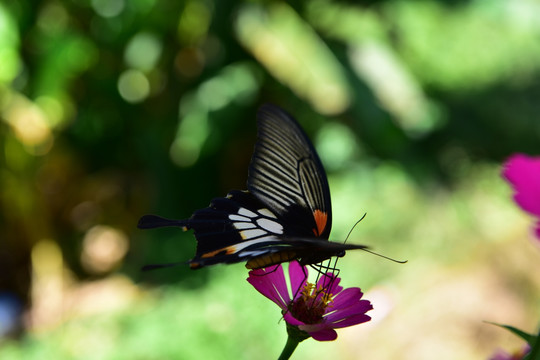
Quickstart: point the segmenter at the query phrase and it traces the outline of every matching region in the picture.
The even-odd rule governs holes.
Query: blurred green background
[[[339,331],[338,341],[322,344],[309,339],[300,345],[293,359],[327,356],[342,359],[486,359],[497,347],[516,351],[523,345],[518,338],[484,321],[512,324],[532,333],[540,320],[540,250],[530,235],[531,220],[512,203],[510,187],[500,178],[501,162],[513,152],[540,154],[540,0],[415,1],[292,1],[45,0],[1,2],[0,9],[0,359],[276,359],[285,343],[286,333],[278,308],[248,285],[244,265],[218,266],[197,271],[179,267],[144,273],[139,270],[144,264],[188,260],[195,252],[194,236],[176,229],[136,230],[137,219],[148,212],[181,219],[232,189],[244,189],[256,132],[256,107],[268,101],[292,112],[312,138],[328,173],[334,212],[332,239],[341,242],[354,222],[367,212],[367,217],[355,230],[349,241],[368,245],[378,252],[410,262],[400,266],[365,253],[351,252],[339,262],[344,285],[361,287],[374,306],[371,322]]]

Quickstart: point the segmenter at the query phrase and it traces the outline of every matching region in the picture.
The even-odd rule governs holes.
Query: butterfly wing
[[[347,245],[328,242],[332,219],[329,188],[326,176],[320,160],[312,144],[296,121],[284,111],[274,105],[264,105],[258,111],[258,138],[248,173],[248,191],[232,191],[224,198],[213,199],[209,207],[195,211],[191,218],[184,220],[171,220],[152,215],[143,216],[138,223],[138,228],[151,228],[167,226],[179,226],[185,231],[192,229],[197,240],[196,255],[188,262],[193,269],[220,263],[232,263],[246,261],[247,268],[258,268],[298,259],[302,265],[314,264],[334,256],[338,256],[348,249],[364,249],[363,245]]]
[[[295,254],[284,248],[285,244],[280,238],[284,232],[284,228],[276,216],[255,197],[247,191],[234,191],[230,192],[226,197],[213,199],[209,207],[195,211],[189,219],[181,220],[172,220],[153,215],[145,215],[139,221],[138,227],[144,229],[169,226],[181,227],[184,231],[193,230],[197,241],[197,249],[194,258],[188,261],[191,268],[196,269],[209,265],[220,263],[233,263],[246,261],[263,256],[274,254],[267,261],[278,263],[295,259]]]
[[[338,256],[346,250],[359,249],[366,249],[364,245],[353,245],[330,242],[325,239],[315,237],[305,238],[285,235],[286,229],[278,217],[255,197],[247,191],[231,191],[226,197],[213,199],[209,207],[198,210],[187,220],[172,220],[153,215],[144,215],[139,222],[138,227],[144,229],[168,226],[180,227],[185,231],[192,229],[197,240],[197,249],[195,257],[188,261],[192,269],[197,269],[205,266],[223,263],[247,262],[246,267],[253,269],[265,267],[297,259],[303,265],[315,264],[332,256]],[[163,265],[146,267],[151,268],[163,267]]]
[[[258,140],[250,163],[247,186],[250,192],[280,217],[285,223],[286,235],[308,237],[317,237],[328,239],[331,228],[331,204],[329,188],[325,172],[321,162],[312,144],[297,122],[286,112],[275,106],[267,104],[261,107],[258,112]]]

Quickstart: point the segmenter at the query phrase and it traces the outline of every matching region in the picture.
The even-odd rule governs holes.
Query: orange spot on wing
[[[236,252],[236,247],[233,245],[227,247],[216,250],[202,254],[200,257],[203,258],[210,258],[220,254],[228,255],[233,254]]]
[[[317,209],[313,213],[314,218],[317,226],[317,228],[314,228],[313,231],[316,236],[321,236],[322,232],[323,233],[327,223],[327,219],[328,219],[327,213]]]

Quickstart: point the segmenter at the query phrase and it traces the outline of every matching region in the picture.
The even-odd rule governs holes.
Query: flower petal
[[[504,163],[503,176],[513,185],[515,192],[514,199],[519,206],[524,210],[534,215],[540,216],[540,157],[530,157],[523,154],[515,154]]]
[[[253,270],[249,273],[248,281],[262,294],[273,301],[284,310],[283,317],[287,324],[306,332],[317,341],[331,341],[337,338],[336,328],[346,327],[368,321],[372,318],[365,313],[373,308],[369,300],[361,300],[363,293],[359,288],[344,289],[340,284],[341,279],[332,273],[328,273],[318,279],[316,289],[312,289],[311,285],[306,288],[310,291],[305,291],[307,284],[307,268],[302,266],[297,261],[289,262],[289,282],[292,290],[295,294],[295,301],[302,301],[298,303],[292,303],[283,270],[281,265],[271,269]],[[292,311],[304,320],[304,315],[310,315],[305,318],[309,325],[292,315]],[[327,295],[332,293],[333,301],[327,302],[331,297]],[[288,310],[290,305],[293,310]]]
[[[364,314],[369,311],[373,309],[371,303],[367,300],[362,300],[354,305],[344,308],[338,309],[332,312],[330,312],[324,316],[326,322],[335,323],[344,319],[357,315]]]
[[[307,331],[313,338],[314,339],[318,341],[332,341],[336,339],[337,335],[336,331],[330,328],[326,328],[320,331],[312,332]],[[302,327],[298,327],[302,330],[303,330]]]
[[[299,326],[298,328],[308,333],[314,339],[318,341],[329,341],[336,340],[337,338],[337,334],[335,330],[329,327],[323,327],[323,328],[319,330],[315,330],[316,328],[320,328],[322,326],[310,325],[306,325],[302,326]]]
[[[304,287],[307,281],[308,271],[306,267],[302,267],[297,261],[291,261],[289,264],[289,275],[292,294],[293,292],[294,299],[298,298],[301,294],[300,288]]]
[[[253,270],[249,272],[249,276],[247,280],[258,291],[263,295],[277,304],[280,308],[285,309],[290,301],[290,298],[285,279],[283,270],[281,264],[276,267]]]
[[[354,287],[356,288],[348,288],[342,291],[334,297],[331,310],[334,309],[349,307],[357,302],[362,298],[363,294],[360,288]]]
[[[360,314],[349,316],[341,320],[332,322],[331,324],[333,328],[341,328],[355,325],[369,321],[371,318],[370,316],[363,313],[361,314]]]
[[[340,292],[341,292],[343,288],[339,285],[339,284],[341,280],[339,277],[335,276],[335,274],[328,272],[319,279],[317,283],[317,289],[325,289],[327,293],[329,293],[335,295]]]
[[[286,322],[292,325],[296,326],[305,325],[305,323],[295,318],[290,312],[286,312],[284,316],[283,317]]]

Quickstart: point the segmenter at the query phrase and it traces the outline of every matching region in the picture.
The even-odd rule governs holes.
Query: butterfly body
[[[366,249],[366,246],[344,244],[328,241],[332,221],[329,187],[323,167],[313,146],[297,122],[280,108],[270,105],[264,105],[258,111],[258,138],[248,173],[247,191],[232,190],[226,197],[213,199],[208,207],[195,211],[188,220],[172,220],[153,215],[144,215],[137,226],[144,229],[175,225],[185,230],[192,229],[197,240],[197,248],[195,257],[188,261],[192,269],[220,263],[233,263],[245,261],[248,268],[257,269],[297,259],[301,265],[315,264],[335,256],[343,256],[346,250]]]

